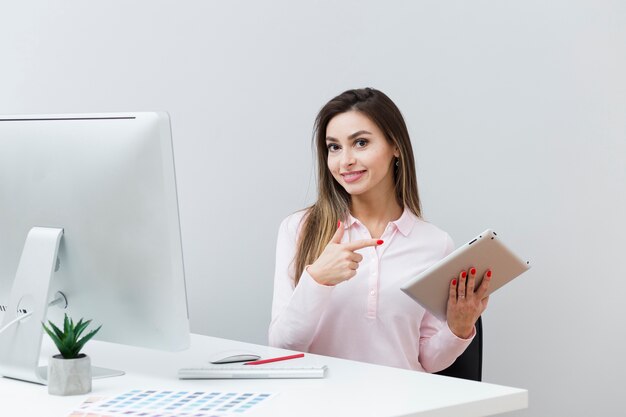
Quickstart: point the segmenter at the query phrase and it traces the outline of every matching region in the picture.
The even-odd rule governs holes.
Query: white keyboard
[[[285,366],[245,365],[241,364],[235,365],[231,364],[225,365],[210,364],[200,367],[179,368],[178,375],[178,379],[260,379],[283,378],[322,378],[326,376],[327,366]]]

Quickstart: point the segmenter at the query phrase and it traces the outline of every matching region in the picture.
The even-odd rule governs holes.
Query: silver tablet
[[[488,292],[489,295],[530,268],[530,263],[520,258],[510,250],[494,232],[488,229],[447,256],[402,286],[401,290],[442,321],[446,321],[446,313],[450,282],[464,270],[468,271],[471,267],[476,267],[476,289],[479,285],[485,272],[489,269],[493,272]]]

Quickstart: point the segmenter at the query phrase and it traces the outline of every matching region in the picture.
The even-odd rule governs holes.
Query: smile
[[[362,170],[363,171],[358,171],[343,173],[340,174],[346,183],[352,183],[357,181],[364,175],[366,171]]]

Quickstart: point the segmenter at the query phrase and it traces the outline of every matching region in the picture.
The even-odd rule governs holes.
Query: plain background
[[[624,334],[623,301],[626,297],[626,267],[622,262],[626,248],[626,3],[618,1],[270,1],[118,1],[41,1],[5,3],[0,18],[0,114],[167,110],[172,118],[191,324],[194,332],[266,344],[271,302],[275,238],[281,219],[314,200],[316,192],[311,144],[312,120],[326,100],[349,88],[373,86],[387,93],[403,111],[412,135],[425,218],[448,231],[459,245],[489,226],[534,264],[532,270],[493,296],[484,318],[485,336],[484,377],[486,382],[528,388],[531,408],[511,415],[528,416],[623,415]]]

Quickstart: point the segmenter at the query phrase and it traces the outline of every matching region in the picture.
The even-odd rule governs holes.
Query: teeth
[[[356,180],[358,176],[359,177],[365,172],[364,171],[360,171],[356,172],[343,174],[342,175],[344,178],[344,180],[349,182],[353,180]]]

